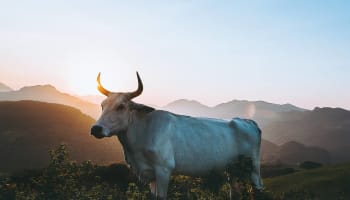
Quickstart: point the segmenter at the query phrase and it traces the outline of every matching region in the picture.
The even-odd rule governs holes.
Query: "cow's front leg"
[[[156,167],[155,170],[156,181],[155,184],[155,188],[153,188],[153,190],[155,193],[156,199],[166,199],[167,197],[167,192],[170,178],[171,172],[172,171],[165,167]],[[152,190],[152,183],[151,185],[151,192]]]
[[[156,196],[156,181],[151,181],[149,184],[150,189],[153,196]]]

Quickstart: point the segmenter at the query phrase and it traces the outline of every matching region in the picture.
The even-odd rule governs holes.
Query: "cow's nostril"
[[[102,131],[102,127],[100,126],[94,125],[91,129],[91,134],[94,135],[101,135]]]

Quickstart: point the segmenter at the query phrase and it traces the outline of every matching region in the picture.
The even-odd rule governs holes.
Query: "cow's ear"
[[[144,113],[148,113],[154,111],[155,109],[151,107],[141,104],[133,103],[135,102],[130,102],[129,105],[130,110],[134,110],[138,112]]]

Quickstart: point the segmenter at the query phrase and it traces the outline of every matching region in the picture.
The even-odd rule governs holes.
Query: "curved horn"
[[[143,89],[143,84],[141,79],[137,71],[136,73],[138,81],[138,87],[136,91],[129,93],[130,96],[129,97],[130,99],[134,98],[138,96],[142,93]]]
[[[106,96],[108,96],[111,92],[104,88],[101,84],[100,79],[100,74],[102,73],[99,73],[97,77],[97,81],[98,85],[97,89],[103,94]]]

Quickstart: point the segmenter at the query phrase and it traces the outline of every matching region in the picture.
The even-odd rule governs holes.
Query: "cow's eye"
[[[116,110],[118,111],[126,109],[125,108],[125,106],[124,105],[121,105],[117,106]]]

